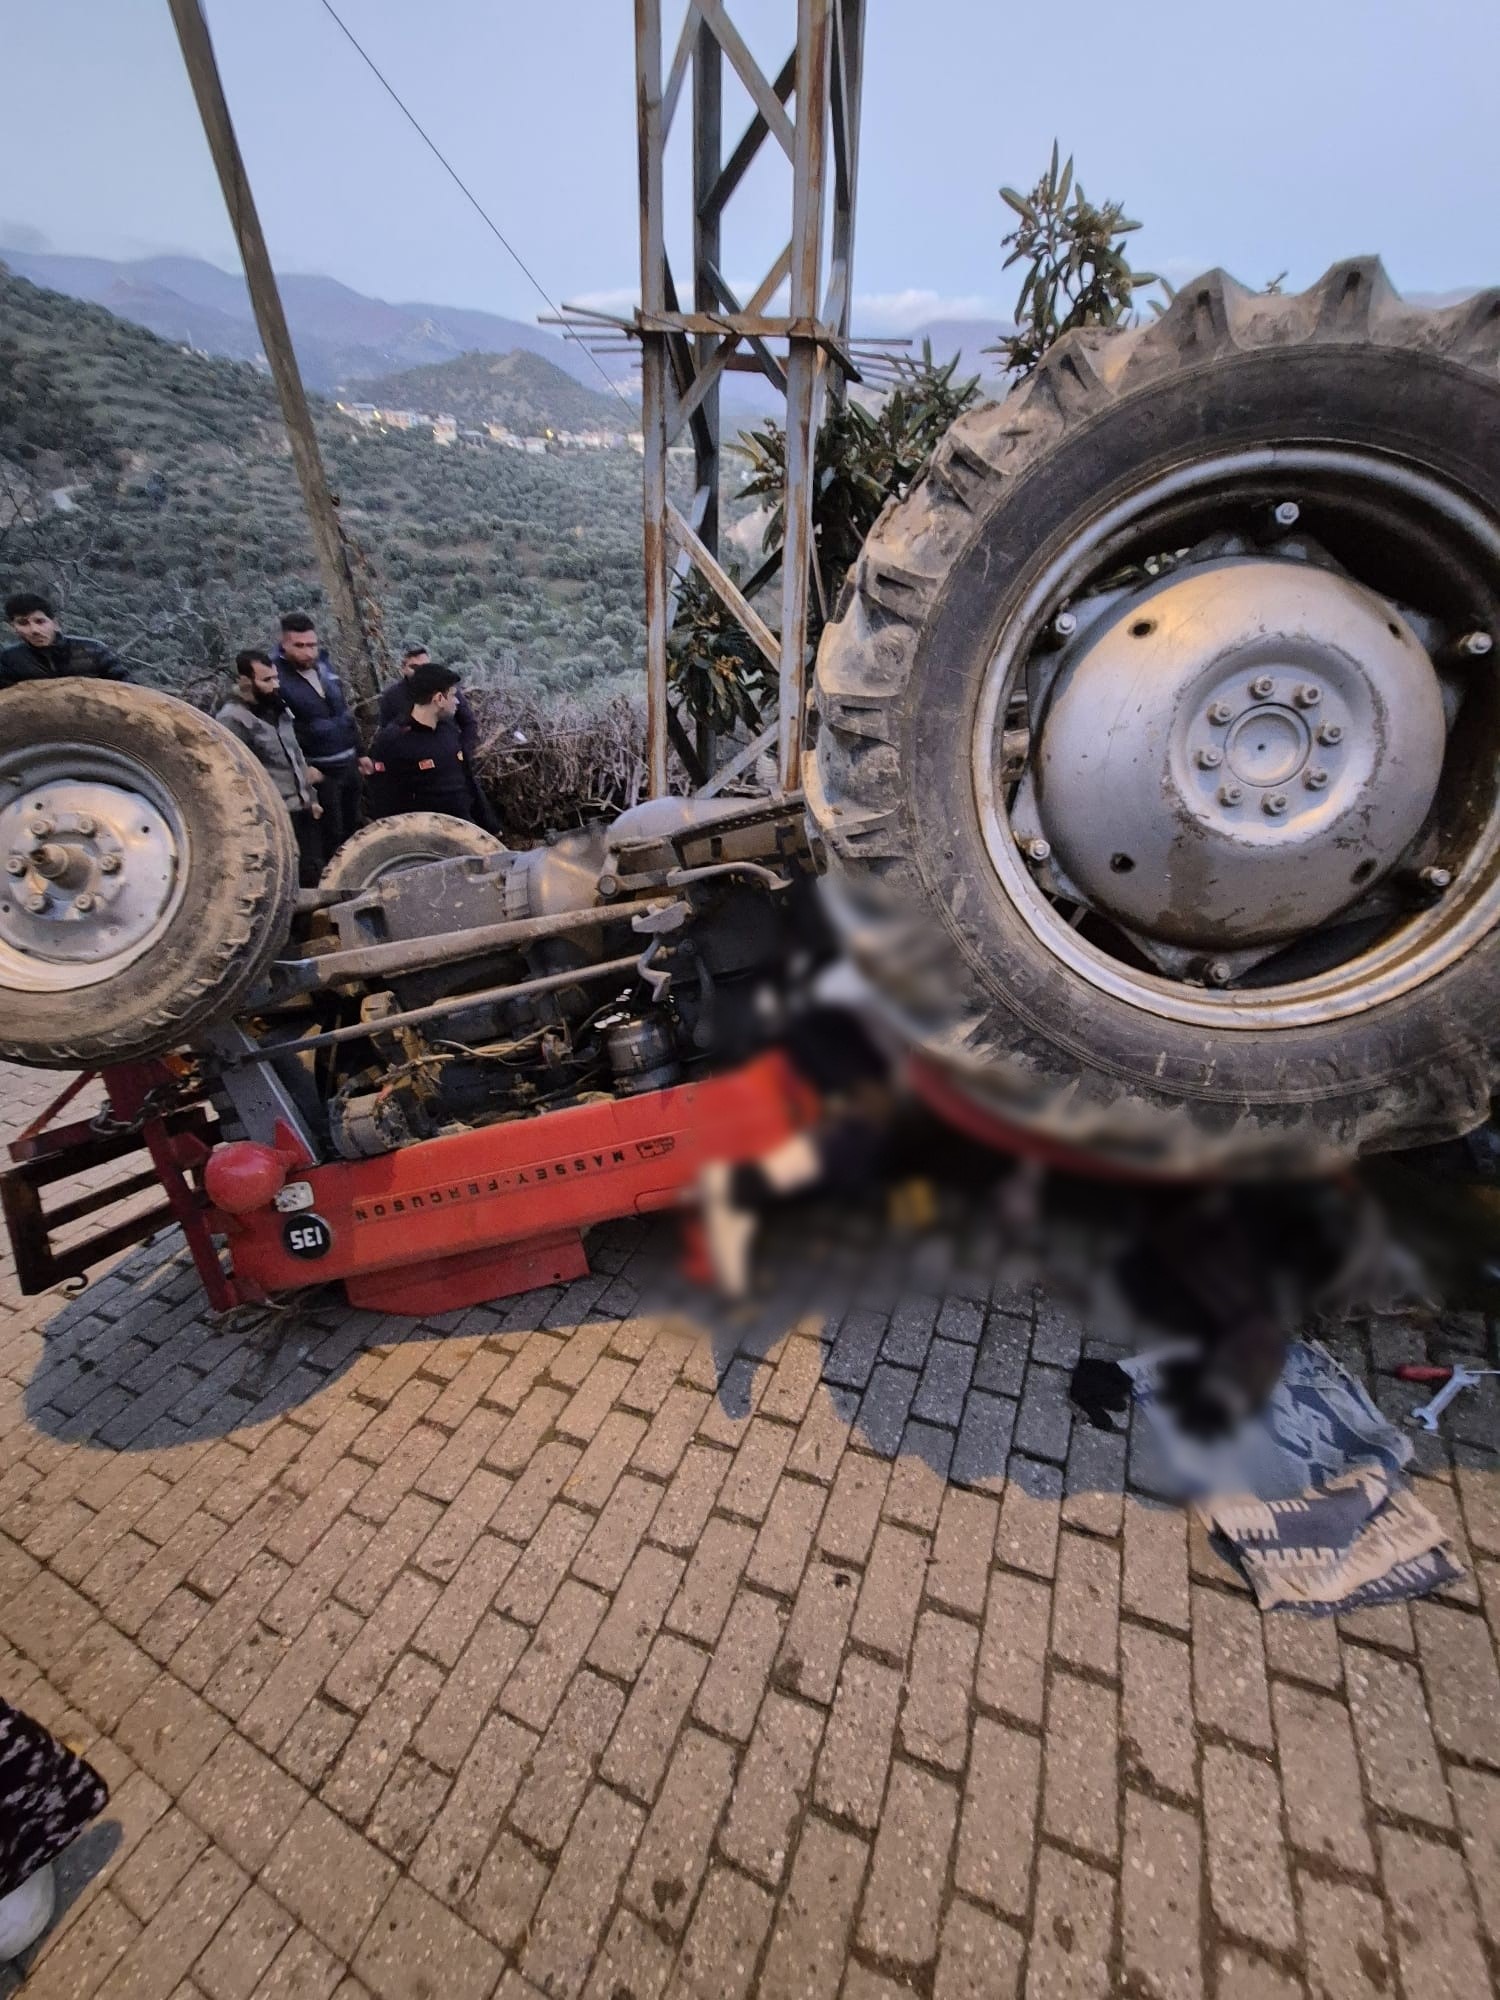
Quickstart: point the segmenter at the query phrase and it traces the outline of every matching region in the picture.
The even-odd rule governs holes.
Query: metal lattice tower
[[[642,363],[648,783],[652,796],[666,792],[669,741],[680,734],[667,703],[667,647],[678,585],[692,566],[778,672],[778,716],[710,780],[712,790],[749,767],[775,736],[779,790],[797,789],[805,691],[809,595],[816,587],[812,522],[814,440],[824,403],[859,376],[848,342],[865,0],[796,0],[796,45],[773,79],[759,67],[721,0],[690,0],[665,72],[661,0],[635,0],[642,303],[630,319],[569,308],[563,320],[575,338],[639,340]],[[786,487],[779,632],[772,630],[747,599],[778,567],[773,561],[741,590],[719,561],[720,383],[725,371],[758,371],[785,397]],[[738,298],[723,274],[732,202],[757,154],[774,144],[792,166],[788,240],[750,296]],[[668,136],[687,99],[692,121],[692,300],[684,311],[666,247],[665,155]],[[749,95],[754,115],[727,155],[723,145],[722,90],[726,61]],[[687,432],[696,470],[693,497],[685,516],[668,495],[668,451]]]

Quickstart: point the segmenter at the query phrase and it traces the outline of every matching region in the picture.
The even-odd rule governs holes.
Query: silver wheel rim
[[[1062,918],[1028,869],[1012,828],[999,751],[1009,699],[1053,610],[1109,568],[1141,533],[1148,516],[1216,498],[1237,486],[1294,490],[1301,481],[1356,480],[1373,492],[1385,491],[1441,522],[1453,537],[1500,569],[1500,529],[1462,496],[1401,460],[1374,452],[1308,446],[1228,453],[1158,476],[1108,508],[1039,573],[1011,618],[984,675],[972,732],[972,777],[984,846],[1002,890],[1046,951],[1095,989],[1147,1013],[1188,1025],[1250,1032],[1310,1026],[1364,1012],[1425,984],[1462,957],[1500,921],[1500,792],[1493,792],[1441,903],[1394,924],[1375,944],[1316,976],[1272,986],[1221,992],[1139,970],[1084,939]]]
[[[79,990],[109,981],[147,953],[166,932],[181,901],[190,860],[186,829],[175,801],[148,768],[125,750],[102,746],[47,742],[0,752],[0,982],[0,988],[34,995]]]
[[[344,887],[343,893],[351,895],[366,893],[390,877],[434,863],[459,858],[469,858],[466,854],[411,849],[361,870],[357,881]]]

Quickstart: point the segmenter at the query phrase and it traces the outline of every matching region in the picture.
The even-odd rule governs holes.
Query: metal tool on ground
[[[1445,1365],[1405,1364],[1395,1370],[1397,1379],[1413,1383],[1442,1385],[1430,1400],[1410,1413],[1410,1420],[1431,1432],[1437,1432],[1439,1417],[1464,1389],[1478,1384],[1484,1377],[1500,1375],[1500,1368],[1472,1369],[1460,1364]]]

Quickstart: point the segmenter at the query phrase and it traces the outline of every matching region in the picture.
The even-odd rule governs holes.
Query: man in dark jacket
[[[425,643],[413,641],[403,651],[399,677],[381,691],[378,707],[378,724],[404,720],[412,708],[411,677],[416,668],[430,663],[430,653]],[[466,762],[473,763],[477,749],[478,725],[471,706],[461,688],[457,692],[457,703],[454,718],[460,730]]]
[[[381,691],[378,708],[379,724],[405,721],[412,707],[411,680],[415,670],[430,663],[430,654],[425,642],[411,641],[403,651],[400,676]],[[465,763],[471,773],[476,772],[479,735],[477,717],[460,687],[456,692],[456,706],[453,718],[458,727]],[[499,823],[476,780],[476,819],[489,831],[499,834]]]
[[[360,775],[369,773],[369,760],[360,756],[358,732],[341,683],[319,643],[314,620],[305,612],[290,612],[280,618],[281,640],[271,658],[279,675],[280,690],[294,718],[296,734],[307,762],[319,771],[318,794],[323,857],[325,865],[358,826],[360,818]]]
[[[485,824],[489,814],[465,758],[461,733],[456,718],[459,675],[447,666],[429,661],[413,670],[408,683],[412,702],[407,716],[384,723],[371,745],[376,779],[371,790],[381,816],[414,811],[435,811]]]
[[[322,867],[322,845],[318,824],[322,810],[315,792],[322,772],[308,765],[296,736],[293,716],[281,692],[278,670],[263,651],[249,650],[237,654],[237,691],[220,707],[215,719],[244,743],[271,775],[290,814],[299,850],[299,878],[303,887],[316,887]]]
[[[130,675],[110,649],[99,640],[61,633],[52,604],[38,594],[22,591],[6,598],[4,615],[18,635],[17,641],[0,649],[0,691],[29,682],[71,677],[83,677],[128,682]]]

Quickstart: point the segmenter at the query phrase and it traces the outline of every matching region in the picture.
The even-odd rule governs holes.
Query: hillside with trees
[[[463,427],[480,428],[494,422],[518,434],[543,435],[550,431],[627,431],[639,428],[639,411],[601,385],[597,392],[580,385],[541,355],[519,349],[501,356],[475,351],[443,363],[415,367],[351,385],[349,393],[382,406],[453,414]]]
[[[315,567],[298,489],[270,383],[251,366],[174,346],[100,308],[36,288],[0,267],[0,584],[41,589],[59,599],[68,627],[110,639],[145,681],[207,699],[239,647],[271,637],[279,610],[320,604]],[[480,682],[524,684],[529,698],[609,699],[623,689],[641,659],[640,459],[630,450],[521,454],[498,447],[446,449],[425,433],[361,432],[319,400],[314,407],[332,482],[359,558],[363,585],[393,647],[417,633]]]

